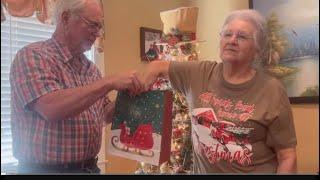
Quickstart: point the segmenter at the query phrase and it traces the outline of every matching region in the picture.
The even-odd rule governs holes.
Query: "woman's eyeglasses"
[[[251,36],[243,32],[239,31],[235,33],[234,33],[230,31],[222,31],[220,34],[221,38],[224,40],[229,41],[235,34],[235,37],[238,43],[240,43],[248,41],[251,39],[254,39],[253,36]]]

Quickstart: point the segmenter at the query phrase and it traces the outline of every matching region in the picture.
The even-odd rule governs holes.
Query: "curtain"
[[[5,21],[5,16],[3,12],[3,8],[5,8],[10,15],[16,17],[29,17],[33,15],[36,11],[36,16],[39,21],[45,24],[53,24],[52,17],[53,13],[52,10],[57,0],[1,0],[1,22]],[[101,53],[103,52],[103,48],[104,34],[103,36],[98,38],[95,43],[95,47],[96,47],[98,52]],[[101,1],[102,9],[103,7],[103,2]]]
[[[5,21],[6,20],[3,9],[2,2],[1,4],[1,22]]]
[[[1,0],[1,8],[5,8],[10,15],[16,17],[29,17],[33,15],[36,12],[37,19],[41,22],[47,24],[52,24],[52,20],[51,19],[52,13],[51,11],[53,7],[56,0]],[[1,18],[1,21],[5,20],[5,16],[4,18]],[[1,15],[4,16],[2,11],[4,10],[1,10]]]

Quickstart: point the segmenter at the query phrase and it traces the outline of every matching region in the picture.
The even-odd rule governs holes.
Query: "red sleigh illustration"
[[[130,130],[130,128],[126,126],[126,124],[122,122],[119,127],[120,127],[120,138],[117,136],[113,136],[111,139],[111,143],[113,147],[119,150],[143,156],[153,157],[155,153],[151,150],[152,148],[154,143],[152,135],[153,133],[153,129],[151,124],[142,124],[138,126],[135,132],[131,135]]]

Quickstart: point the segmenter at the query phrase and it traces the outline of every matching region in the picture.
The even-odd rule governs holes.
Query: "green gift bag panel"
[[[111,128],[111,137],[109,145],[109,151],[111,154],[139,161],[157,165],[168,160],[170,155],[172,119],[172,91],[163,91],[157,90],[155,91],[150,91],[134,97],[130,97],[128,93],[124,92],[119,92],[116,100],[116,104],[113,122]]]

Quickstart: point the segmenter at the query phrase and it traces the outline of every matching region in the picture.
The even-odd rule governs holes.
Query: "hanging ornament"
[[[170,163],[166,162],[162,164],[161,163],[160,169],[160,173],[163,174],[172,174],[173,173],[172,169],[169,164]]]

